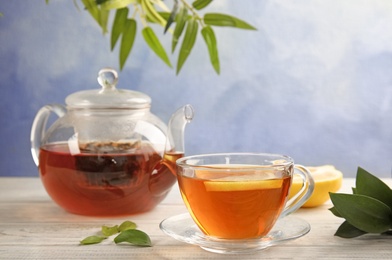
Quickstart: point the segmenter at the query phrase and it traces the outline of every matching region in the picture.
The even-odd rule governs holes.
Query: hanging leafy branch
[[[207,47],[211,64],[218,75],[220,72],[220,64],[218,52],[218,44],[213,27],[231,27],[250,30],[256,30],[256,28],[242,20],[230,15],[219,13],[206,13],[202,17],[198,12],[211,4],[213,0],[194,0],[191,5],[185,0],[173,0],[173,6],[170,10],[162,0],[80,0],[84,7],[98,24],[104,34],[109,33],[108,24],[110,13],[114,12],[114,18],[110,34],[110,47],[113,52],[116,45],[119,44],[119,61],[120,69],[123,69],[130,55],[136,35],[138,22],[139,20],[142,26],[142,35],[149,48],[168,66],[173,68],[170,59],[151,26],[153,23],[162,26],[164,34],[168,32],[172,35],[171,51],[172,55],[176,50],[178,45],[181,41],[176,68],[177,75],[181,70],[192,50],[198,35],[201,34]],[[77,6],[76,0],[74,0],[75,5]],[[47,4],[50,0],[45,0]]]

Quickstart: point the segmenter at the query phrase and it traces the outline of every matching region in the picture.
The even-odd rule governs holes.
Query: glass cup
[[[177,161],[177,177],[182,197],[192,218],[203,233],[209,236],[221,239],[248,239],[264,237],[271,230],[278,218],[283,218],[301,207],[312,194],[314,187],[314,182],[308,170],[303,166],[295,165],[293,159],[287,156],[274,154],[252,153],[228,153],[224,154],[209,154],[184,157]],[[287,199],[294,174],[300,176],[303,182],[302,187],[296,195],[289,200]]]

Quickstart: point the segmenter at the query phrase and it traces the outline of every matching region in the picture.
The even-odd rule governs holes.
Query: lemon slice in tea
[[[284,179],[272,179],[254,180],[245,179],[249,177],[241,176],[233,176],[231,177],[221,178],[217,180],[209,181],[205,181],[204,183],[207,191],[240,191],[253,190],[272,189],[281,188]]]
[[[342,172],[338,171],[334,166],[330,165],[322,165],[324,166],[312,167],[305,167],[310,171],[315,183],[314,191],[310,198],[305,203],[302,207],[315,207],[323,204],[329,200],[329,192],[335,192],[339,190],[342,184],[342,180],[343,176]],[[289,198],[295,195],[300,189],[302,185],[302,180],[298,177],[294,176],[289,194]]]

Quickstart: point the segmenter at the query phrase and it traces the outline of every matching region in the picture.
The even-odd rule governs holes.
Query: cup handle
[[[308,199],[312,194],[314,189],[314,181],[312,176],[307,168],[301,165],[295,165],[294,167],[294,171],[293,176],[298,174],[301,178],[303,182],[301,189],[289,200],[287,202],[283,212],[281,213],[280,218],[282,218],[292,213],[301,207]]]

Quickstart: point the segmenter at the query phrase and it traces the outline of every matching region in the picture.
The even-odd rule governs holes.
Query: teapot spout
[[[149,189],[151,193],[155,196],[162,196],[162,194],[167,194],[170,189],[176,180],[176,160],[180,158],[184,155],[184,130],[186,125],[193,119],[194,111],[191,105],[185,105],[176,111],[171,117],[168,124],[168,130],[166,139],[166,143],[163,158],[153,171],[150,177],[149,184]]]
[[[184,145],[184,130],[186,125],[192,121],[194,114],[194,108],[188,104],[178,109],[173,115],[172,115],[168,124],[168,130],[165,151],[165,153],[178,153],[182,154],[185,152]]]

